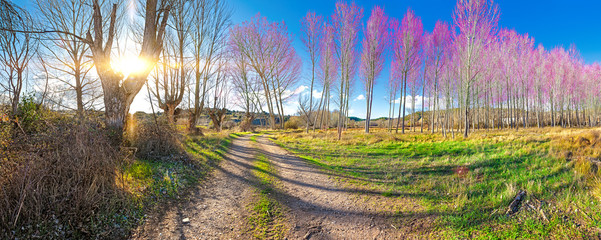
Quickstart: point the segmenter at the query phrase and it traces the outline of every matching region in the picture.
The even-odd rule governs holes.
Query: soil
[[[252,188],[250,180],[252,178],[251,169],[255,152],[247,135],[238,139],[233,140],[230,148],[224,159],[203,184],[194,189],[189,199],[185,199],[149,215],[145,223],[133,233],[131,239],[247,239],[242,235],[245,221],[245,205],[252,193]],[[185,223],[184,218],[188,218],[189,222]]]
[[[257,143],[251,143],[249,135],[234,140],[224,159],[205,183],[194,190],[190,198],[149,217],[145,223],[132,235],[132,239],[251,239],[253,233],[249,233],[246,218],[256,184],[256,180],[252,175],[252,164],[257,153],[264,153],[276,170],[276,190],[274,196],[285,211],[285,221],[288,228],[287,239],[399,239],[416,238],[424,228],[430,228],[429,224],[432,220],[430,216],[410,216],[406,218],[395,216],[398,211],[414,211],[420,206],[415,206],[408,202],[404,203],[402,209],[397,206],[402,197],[393,201],[378,194],[351,186],[334,178],[339,178],[325,172],[288,152],[270,141],[264,136],[257,137]],[[189,223],[183,223],[185,218],[189,218]]]

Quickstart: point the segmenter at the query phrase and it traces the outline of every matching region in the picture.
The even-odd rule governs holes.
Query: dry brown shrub
[[[45,126],[35,132],[25,133],[14,127],[10,136],[3,135],[3,142],[11,143],[2,147],[0,166],[0,232],[0,238],[9,237],[16,232],[25,235],[54,232],[58,238],[80,236],[87,231],[82,227],[91,222],[95,214],[109,207],[108,203],[121,198],[114,184],[117,165],[122,158],[120,153],[111,146],[101,122],[97,120],[78,120],[66,117],[44,118],[37,123]],[[2,129],[13,127],[5,124]],[[52,229],[40,230],[48,226]]]
[[[291,116],[284,124],[284,128],[287,129],[297,129],[302,126],[303,126],[303,120],[299,117],[295,116]]]
[[[182,154],[185,152],[180,140],[181,135],[173,125],[169,124],[167,120],[161,118],[156,121],[152,120],[139,120],[133,124],[134,131],[129,132],[128,137],[131,142],[131,145],[136,148],[136,156],[141,158],[153,160],[161,160],[164,158]]]

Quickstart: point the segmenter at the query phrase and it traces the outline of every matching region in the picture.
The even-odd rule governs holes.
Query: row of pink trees
[[[432,32],[425,32],[420,18],[411,9],[407,10],[401,21],[387,16],[381,7],[375,6],[366,22],[362,24],[363,9],[352,3],[337,2],[335,13],[326,19],[310,11],[301,21],[302,40],[309,55],[311,65],[309,106],[302,108],[307,128],[327,128],[334,119],[339,137],[348,125],[350,96],[356,74],[362,82],[367,104],[365,131],[369,133],[376,80],[381,74],[386,60],[390,57],[390,74],[386,97],[389,102],[389,130],[393,129],[393,121],[396,120],[396,132],[406,130],[407,103],[411,103],[411,126],[417,125],[417,120],[421,121],[421,132],[426,125],[432,133],[439,131],[446,136],[461,131],[466,138],[471,129],[511,128],[528,127],[597,125],[599,121],[599,104],[601,68],[598,64],[585,64],[573,46],[567,50],[561,47],[548,50],[534,44],[534,39],[526,34],[520,34],[513,30],[501,29],[497,25],[499,13],[497,6],[490,0],[458,0],[453,16],[453,23],[437,22]],[[258,17],[232,28],[229,44],[230,51],[248,66],[248,70],[242,71],[248,79],[259,79],[264,93],[260,98],[252,94],[245,94],[256,97],[255,102],[264,103],[271,114],[276,107],[281,117],[281,83],[289,87],[298,76],[300,63],[290,43],[291,39],[283,23],[272,23]],[[330,101],[332,91],[337,91],[337,98],[333,98],[338,106],[336,118],[331,120]],[[321,87],[320,101],[313,101],[313,95]],[[417,99],[421,102],[421,115],[415,112]],[[277,82],[285,71],[288,80]]]
[[[387,97],[390,102],[389,119],[394,115],[395,102],[400,102],[399,106],[396,131],[405,131],[405,117],[409,95],[414,113],[417,96],[421,91],[422,111],[420,115],[422,132],[425,124],[433,132],[440,130],[444,135],[462,130],[464,137],[468,136],[470,129],[511,128],[538,126],[591,126],[599,124],[601,77],[600,64],[585,64],[573,46],[567,50],[561,47],[548,50],[534,44],[534,39],[526,34],[519,34],[513,30],[501,29],[497,25],[499,12],[496,4],[489,0],[459,0],[453,14],[453,25],[438,21],[431,33],[424,32],[420,18],[411,10],[407,11],[400,23],[395,19],[388,19],[381,7],[375,7],[364,28],[361,55],[360,77],[364,84],[367,107],[365,131],[369,133],[374,84],[384,64],[387,50],[392,53]],[[426,105],[431,113],[427,116],[423,113]],[[347,76],[339,75],[341,80]],[[391,120],[388,128],[392,128]]]

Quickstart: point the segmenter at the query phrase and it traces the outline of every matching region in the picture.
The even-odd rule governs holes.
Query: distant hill
[[[357,122],[363,121],[366,119],[362,119],[357,117],[352,116],[348,118],[351,120]]]

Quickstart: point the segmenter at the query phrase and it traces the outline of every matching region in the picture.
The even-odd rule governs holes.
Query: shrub
[[[298,129],[301,125],[302,127],[303,122],[301,118],[296,116],[292,116],[294,117],[290,117],[284,124],[285,129]]]
[[[166,119],[160,118],[155,123],[154,119],[150,120],[144,120],[134,119],[132,124],[133,128],[130,126],[131,131],[128,132],[129,138],[132,146],[137,149],[136,156],[142,158],[152,160],[161,160],[165,158],[183,154],[185,152],[179,139],[180,135],[173,125],[169,124]]]
[[[115,187],[116,166],[123,157],[110,144],[103,129],[101,122],[97,120],[75,121],[69,118],[41,119],[30,119],[33,126],[44,120],[45,128],[29,129],[34,132],[24,134],[20,131],[14,131],[12,143],[1,150],[0,173],[0,229],[0,238],[9,238],[13,234],[29,236],[51,234],[59,238],[76,238],[90,234],[82,227],[98,220],[93,218],[100,212],[107,211],[108,206],[115,206],[114,200],[119,201],[119,190]]]
[[[18,106],[17,111],[13,113],[14,115],[15,121],[18,125],[21,130],[28,133],[33,132],[40,130],[43,126],[40,121],[42,117],[42,110],[39,105],[35,102],[34,98],[30,96],[24,96]]]

